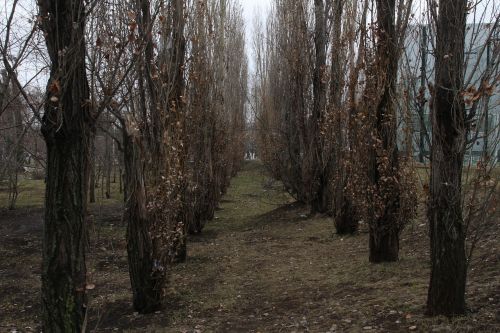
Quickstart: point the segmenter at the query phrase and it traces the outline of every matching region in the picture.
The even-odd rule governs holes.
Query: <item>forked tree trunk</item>
[[[125,191],[126,195],[125,202],[124,220],[127,224],[127,230],[126,234],[128,259],[130,279],[133,293],[133,306],[135,310],[141,313],[149,313],[158,309],[161,305],[162,290],[156,286],[161,286],[155,278],[154,244],[150,233],[151,229],[151,222],[148,218],[146,193],[144,177],[144,157],[137,133],[133,133],[131,129],[124,129],[123,138],[125,173]]]
[[[386,152],[389,166],[384,166],[385,170],[381,170],[377,149],[372,146],[370,178],[377,191],[390,192],[388,195],[384,194],[383,208],[380,216],[374,216],[370,224],[369,259],[372,263],[398,261],[400,224],[398,211],[400,203],[400,196],[397,186],[387,190],[383,177],[393,176],[392,172],[396,172],[399,168],[397,144],[396,140],[397,130],[395,105],[396,93],[395,85],[397,78],[398,55],[397,46],[397,37],[395,27],[395,0],[377,0],[378,41],[377,46],[377,79],[382,81],[382,92],[376,108],[375,129],[375,135],[381,143],[382,150]]]
[[[83,0],[39,0],[39,5],[48,53],[51,61],[51,70],[47,88],[47,100],[42,121],[42,131],[47,145],[47,169],[42,270],[42,294],[43,328],[44,332],[82,332],[86,318],[86,271],[85,254],[88,238],[85,220],[90,140],[92,129],[95,123],[89,105],[89,90],[85,67],[85,21],[84,17],[85,5]]]
[[[431,160],[431,172],[428,216],[430,227],[431,261],[431,273],[427,304],[428,315],[460,315],[466,312],[465,297],[466,271],[465,236],[462,214],[462,189],[461,182],[466,136],[463,98],[459,95],[463,86],[463,71],[465,28],[467,5],[466,0],[441,0],[439,4],[439,15],[437,25],[436,52],[436,72],[433,116],[433,134]]]

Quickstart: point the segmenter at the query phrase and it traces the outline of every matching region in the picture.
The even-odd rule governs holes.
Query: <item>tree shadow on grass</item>
[[[196,234],[192,234],[188,236],[188,244],[191,243],[207,243],[212,241],[218,237],[219,232],[216,230],[212,228],[206,229],[208,228],[204,228],[202,232]]]
[[[285,224],[296,223],[304,220],[308,218],[308,206],[300,202],[294,202],[292,203],[286,204],[279,207],[263,214],[257,216],[251,219],[252,226],[259,227],[271,224]]]

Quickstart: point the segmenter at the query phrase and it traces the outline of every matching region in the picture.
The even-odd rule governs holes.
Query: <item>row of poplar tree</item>
[[[287,191],[298,200],[309,204],[313,213],[331,213],[334,217],[336,231],[340,234],[356,233],[360,220],[369,225],[369,261],[375,263],[397,261],[399,254],[399,238],[404,226],[416,217],[419,197],[426,197],[431,244],[431,274],[426,312],[432,315],[460,315],[466,312],[465,291],[469,250],[475,246],[466,247],[466,239],[478,241],[472,233],[484,228],[494,211],[495,182],[485,183],[495,163],[485,156],[467,187],[473,194],[463,192],[462,180],[464,159],[470,133],[474,131],[473,122],[479,118],[478,103],[489,98],[499,78],[485,72],[477,87],[465,87],[465,46],[467,13],[475,9],[464,0],[421,1],[420,5],[427,8],[423,13],[416,12],[412,0],[313,0],[307,1],[277,0],[266,24],[257,26],[254,42],[256,65],[255,81],[251,88],[251,102],[255,110],[259,156],[273,176],[282,181]],[[435,60],[434,77],[428,78],[424,68],[421,81],[430,83],[415,88],[418,93],[413,95],[401,70],[410,24],[415,15],[422,15],[421,20],[428,22]],[[428,187],[419,187],[412,148],[412,130],[404,127],[406,113],[418,103],[431,110],[431,128],[430,179]],[[497,16],[493,24],[482,26],[486,36],[490,36],[499,22]]]
[[[135,311],[146,314],[161,307],[171,265],[186,258],[186,234],[201,232],[205,222],[213,218],[215,209],[244,158],[245,110],[247,91],[247,65],[244,24],[241,7],[236,1],[226,0],[186,1],[128,0],[93,1],[79,0],[40,0],[31,32],[18,42],[21,54],[35,42],[39,32],[45,42],[50,71],[42,112],[20,82],[16,73],[18,62],[8,58],[4,47],[2,59],[12,85],[19,89],[26,103],[40,123],[47,150],[42,282],[43,332],[77,332],[86,330],[87,290],[91,289],[86,268],[86,252],[89,240],[87,206],[94,154],[96,134],[103,132],[114,141],[121,154],[124,166],[124,220],[127,224],[126,234],[129,270]],[[10,33],[15,25],[14,14],[21,4],[14,0],[7,23],[6,45],[10,45]]]

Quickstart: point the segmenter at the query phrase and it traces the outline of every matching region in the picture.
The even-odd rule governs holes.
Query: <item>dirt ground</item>
[[[479,247],[469,273],[467,299],[470,312],[468,316],[454,319],[425,317],[424,311],[429,275],[429,250],[426,224],[421,218],[413,222],[402,235],[400,262],[374,265],[368,262],[368,239],[365,225],[356,236],[342,237],[335,235],[332,218],[320,216],[309,217],[307,208],[295,203],[280,190],[280,185],[268,179],[258,164],[249,162],[234,180],[213,221],[209,222],[201,235],[190,237],[187,262],[172,268],[170,287],[165,308],[151,315],[139,315],[132,310],[124,236],[125,229],[121,222],[121,206],[115,203],[93,207],[92,240],[88,263],[92,281],[97,286],[90,294],[89,332],[384,332],[500,332],[500,278],[498,224]],[[21,209],[14,211],[0,211],[0,332],[39,332],[42,208]]]

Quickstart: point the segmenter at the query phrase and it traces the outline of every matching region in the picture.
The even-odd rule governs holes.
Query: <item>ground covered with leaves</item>
[[[332,218],[322,216],[309,216],[307,208],[296,203],[281,190],[280,184],[269,179],[259,163],[247,163],[234,180],[213,221],[209,222],[201,235],[190,237],[187,262],[173,267],[165,308],[151,315],[138,315],[132,308],[126,255],[125,228],[121,222],[121,205],[116,203],[92,205],[89,269],[95,289],[89,291],[90,303],[89,332],[127,331],[131,332],[432,332],[500,332],[500,277],[498,227],[481,243],[469,273],[467,297],[470,315],[450,320],[443,318],[429,318],[424,315],[429,271],[429,250],[426,224],[422,217],[411,223],[402,236],[400,262],[376,265],[368,263],[368,237],[365,225],[356,236],[342,237],[335,235]],[[34,207],[0,212],[0,332],[39,332],[42,209]]]

